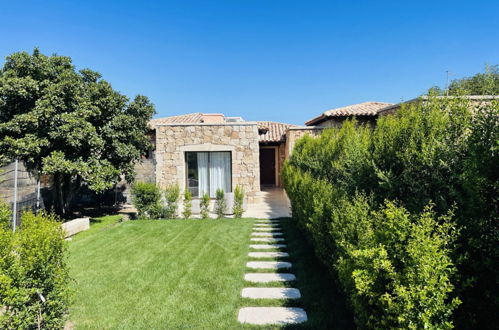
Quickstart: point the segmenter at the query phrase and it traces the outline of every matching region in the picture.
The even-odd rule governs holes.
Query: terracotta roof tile
[[[281,142],[285,141],[285,137],[286,131],[289,127],[294,127],[295,125],[288,124],[276,122],[266,121],[257,121],[259,132],[259,142]]]
[[[150,120],[149,124],[151,128],[153,128],[161,124],[180,123],[184,124],[193,123],[202,123],[203,121],[203,114],[199,112],[195,113],[193,113],[181,115],[166,117],[154,119]]]
[[[324,112],[319,116],[310,120],[305,123],[307,125],[313,125],[324,120],[325,119],[335,117],[363,116],[377,116],[379,110],[389,106],[394,105],[392,103],[376,102],[362,102],[364,103],[355,104],[343,107],[328,110]]]

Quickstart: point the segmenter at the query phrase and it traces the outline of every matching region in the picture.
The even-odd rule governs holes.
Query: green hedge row
[[[283,172],[284,185],[292,203],[293,216],[315,248],[317,255],[329,268],[348,296],[359,328],[417,328],[486,327],[493,323],[498,306],[496,289],[498,246],[498,180],[499,102],[492,102],[473,109],[465,98],[434,98],[402,108],[397,114],[380,118],[374,129],[347,122],[339,129],[325,130],[318,139],[306,136],[299,140]]]

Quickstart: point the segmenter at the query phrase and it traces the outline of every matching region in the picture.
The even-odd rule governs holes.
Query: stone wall
[[[282,181],[282,171],[286,157],[286,143],[280,143],[278,149],[278,186],[281,187],[283,186]]]
[[[250,122],[241,123],[207,124],[164,124],[156,127],[156,183],[163,188],[172,184],[178,183],[183,192],[186,184],[185,152],[192,151],[230,151],[232,155],[232,191],[237,184],[243,187],[249,202],[252,202],[254,196],[260,189],[259,164],[259,137],[256,123]]]
[[[320,135],[324,127],[311,126],[309,127],[293,127],[289,128],[286,132],[286,144],[285,157],[287,160],[291,154],[295,144],[297,140],[307,134],[313,137]]]

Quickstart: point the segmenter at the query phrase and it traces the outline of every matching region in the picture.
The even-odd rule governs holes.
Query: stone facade
[[[312,127],[293,127],[288,129],[286,133],[286,140],[285,157],[287,160],[291,154],[295,144],[297,140],[307,134],[314,138],[319,135],[325,127],[310,126]]]
[[[242,122],[240,123],[211,123],[189,124],[165,124],[156,126],[156,149],[155,153],[156,163],[156,183],[162,188],[177,183],[183,192],[186,185],[186,175],[185,152],[208,151],[230,151],[232,162],[232,192],[237,184],[244,188],[248,202],[251,203],[256,194],[260,189],[259,158],[259,136],[256,122]]]

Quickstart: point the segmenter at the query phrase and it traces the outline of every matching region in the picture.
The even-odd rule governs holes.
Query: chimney
[[[202,114],[202,117],[203,123],[223,123],[225,122],[225,118],[223,114],[219,113],[211,113],[209,114]]]

